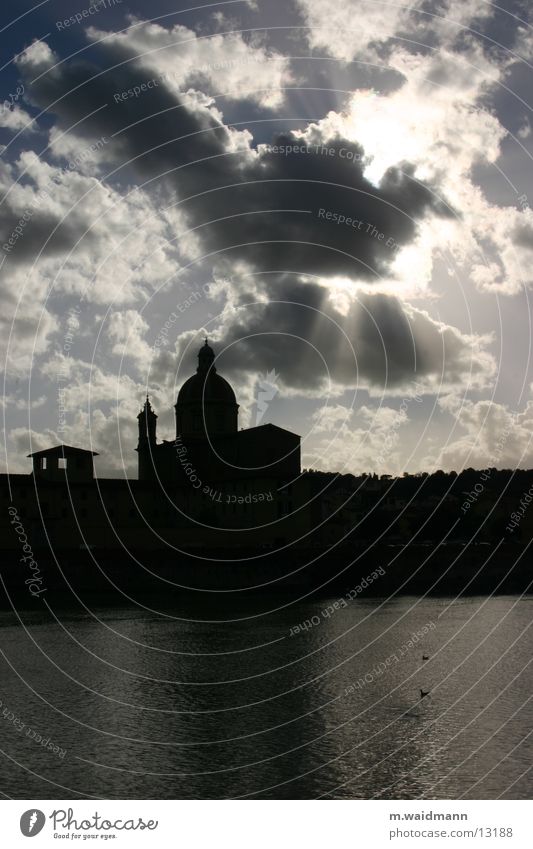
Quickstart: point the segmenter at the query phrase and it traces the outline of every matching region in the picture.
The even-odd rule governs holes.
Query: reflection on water
[[[302,603],[264,616],[246,618],[246,611],[228,611],[229,622],[185,621],[134,610],[99,610],[91,617],[56,611],[58,619],[20,612],[21,625],[9,614],[0,614],[1,678],[1,791],[17,798],[62,798],[92,796],[103,798],[215,798],[238,797],[291,798],[531,798],[531,692],[532,688],[530,624],[533,600],[507,597],[488,600],[411,599],[355,601],[324,618],[325,602]],[[420,689],[432,691],[421,701]],[[191,616],[205,618],[199,608]]]

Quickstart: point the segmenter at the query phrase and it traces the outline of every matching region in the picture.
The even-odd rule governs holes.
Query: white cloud
[[[0,128],[4,128],[16,132],[23,130],[33,131],[35,128],[32,117],[23,109],[16,105],[9,109],[0,104]]]
[[[23,68],[27,65],[31,66],[32,70],[35,71],[38,69],[44,70],[51,65],[58,59],[47,43],[41,40],[35,40],[17,56],[17,65]]]
[[[477,21],[491,17],[495,10],[484,0],[443,0],[432,8],[424,4],[424,10],[419,9],[419,4],[374,2],[374,0],[345,0],[341,4],[335,0],[296,0],[309,29],[306,34],[311,47],[324,50],[336,58],[347,62],[359,57],[376,61],[396,36],[412,37],[414,45],[426,42],[432,44],[436,38],[441,45],[453,43],[467,29]]]
[[[452,416],[459,430],[459,436],[454,436],[450,442],[442,448],[436,461],[436,466],[448,470],[459,470],[470,467],[477,468],[495,467],[500,468],[533,468],[533,402],[529,402],[522,414],[515,412],[506,405],[488,400],[471,401],[452,394],[438,402],[440,407]]]
[[[36,272],[57,292],[84,295],[89,302],[125,304],[144,299],[157,288],[173,278],[179,267],[174,232],[168,228],[165,218],[147,194],[140,189],[123,195],[101,180],[81,174],[77,171],[49,165],[31,151],[24,151],[14,166],[4,166],[0,171],[0,190],[6,194],[0,215],[0,240],[4,245],[25,214],[28,221],[6,255],[5,271],[8,275],[20,264],[29,266],[39,258]]]
[[[296,0],[304,15],[308,28],[307,38],[312,48],[323,49],[336,58],[347,62],[357,58],[376,59],[376,49],[384,44],[407,23],[410,15],[409,7],[400,3],[389,4],[375,3],[371,0],[345,0],[341,4],[335,0]]]
[[[402,442],[402,431],[409,423],[409,404],[416,404],[412,395],[406,397],[397,408],[383,405],[377,407],[365,406],[356,411],[340,404],[318,409],[312,417],[313,426],[309,438],[305,443],[304,466],[335,472],[359,474],[364,473],[391,474],[401,474],[405,460]]]
[[[250,98],[265,107],[274,108],[280,105],[284,96],[283,88],[290,80],[288,59],[264,47],[257,37],[247,42],[240,33],[217,34],[203,37],[198,36],[194,31],[180,25],[167,29],[159,24],[142,21],[130,17],[131,26],[123,33],[108,33],[90,28],[87,35],[94,41],[104,39],[103,46],[122,50],[129,56],[136,56],[139,66],[158,75],[166,74],[165,84],[173,91],[177,92],[190,87],[199,89],[209,95],[224,95],[232,99]]]
[[[55,125],[50,129],[49,144],[49,150],[53,157],[60,160],[64,163],[61,167],[61,171],[75,171],[93,177],[102,170],[107,161],[109,139],[103,136],[90,143],[81,136],[73,132],[62,132]]]
[[[345,407],[341,404],[335,404],[333,405],[326,405],[318,408],[312,415],[313,432],[316,434],[323,432],[329,432],[333,431],[338,433],[340,431],[345,434],[349,432],[349,426],[354,409]]]
[[[451,256],[462,279],[471,281],[481,291],[512,295],[532,285],[533,216],[526,195],[517,196],[517,208],[500,206],[488,200],[482,188],[472,181],[475,164],[495,165],[501,155],[501,144],[507,133],[495,115],[481,105],[487,92],[504,81],[506,66],[486,57],[477,44],[469,44],[460,54],[444,49],[428,55],[414,55],[395,47],[388,61],[403,77],[403,84],[393,92],[380,94],[362,90],[354,92],[343,113],[332,112],[299,135],[315,143],[341,136],[361,143],[369,160],[364,174],[377,184],[388,167],[403,161],[415,163],[414,178],[438,184],[440,195],[449,205],[455,216],[445,220],[428,217],[420,222],[414,241],[398,253],[387,278],[379,284],[383,291],[396,290],[405,297],[414,297],[430,291],[435,259],[444,255]]]
[[[48,351],[53,334],[58,330],[58,320],[45,305],[46,286],[38,274],[27,274],[25,269],[19,268],[7,271],[5,261],[1,271],[4,283],[0,290],[0,359],[3,369],[11,376],[19,376],[26,373],[36,358]]]

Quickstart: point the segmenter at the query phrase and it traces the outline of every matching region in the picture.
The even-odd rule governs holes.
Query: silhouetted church
[[[444,536],[449,525],[454,526],[462,505],[464,534],[472,534],[479,524],[491,540],[502,533],[520,498],[531,483],[531,472],[491,472],[485,487],[488,501],[476,497],[467,513],[464,501],[480,477],[473,469],[460,473],[408,476],[391,481],[389,476],[359,476],[300,470],[300,436],[271,424],[238,430],[238,404],[230,384],[216,370],[214,352],[206,342],[199,352],[197,371],[181,386],[175,406],[176,438],[157,442],[157,416],[148,398],[138,416],[138,479],[98,477],[94,473],[94,451],[62,444],[30,454],[34,467],[30,474],[0,474],[0,530],[11,564],[24,563],[35,556],[55,560],[58,551],[77,569],[81,549],[98,552],[105,563],[141,562],[166,563],[173,569],[183,551],[220,561],[218,552],[224,549],[242,549],[245,553],[288,545],[323,549],[350,540],[366,545],[368,540],[379,539],[395,545],[416,538],[422,528],[426,540],[429,512],[434,539]],[[518,522],[513,538],[529,539],[533,533],[533,509]],[[485,521],[489,505],[492,525]],[[457,535],[457,545],[465,545]]]
[[[175,406],[176,438],[172,441],[157,442],[157,417],[148,398],[139,414],[138,475],[140,481],[158,480],[163,483],[199,486],[198,481],[209,483],[246,480],[250,483],[256,478],[270,478],[285,482],[298,477],[300,473],[300,436],[271,424],[238,430],[238,406],[233,388],[216,370],[214,353],[206,340],[198,355],[198,366],[195,374],[185,381],[179,392]]]
[[[271,424],[238,430],[238,404],[232,386],[217,372],[214,352],[206,341],[199,352],[197,371],[181,386],[175,406],[176,438],[157,441],[157,415],[148,397],[138,417],[138,479],[96,477],[93,465],[94,451],[63,444],[32,453],[33,471],[30,475],[0,475],[0,483],[6,502],[15,504],[36,546],[51,546],[55,549],[151,550],[193,548],[218,548],[278,544],[304,536],[316,523],[315,506],[300,509],[302,504],[310,505],[307,476],[300,473],[300,436]],[[16,537],[7,533],[8,546],[16,547]]]

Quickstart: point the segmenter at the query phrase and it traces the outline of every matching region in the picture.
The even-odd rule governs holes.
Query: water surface
[[[533,689],[530,628],[533,598],[418,599],[405,597],[390,601],[357,600],[324,616],[328,601],[302,603],[250,618],[245,608],[228,610],[222,600],[213,623],[199,605],[191,609],[189,621],[138,609],[95,609],[91,615],[55,610],[57,618],[34,612],[0,613],[0,697],[2,701],[0,789],[13,798],[354,798],[531,798],[533,753],[531,696]],[[62,748],[58,753],[40,744],[35,734]],[[421,700],[420,689],[431,691]]]

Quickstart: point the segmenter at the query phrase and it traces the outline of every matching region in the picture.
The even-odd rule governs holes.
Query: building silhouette
[[[140,481],[158,481],[201,489],[199,481],[209,484],[244,484],[251,492],[274,488],[297,479],[300,474],[300,437],[288,430],[269,424],[238,430],[238,406],[232,386],[217,372],[214,353],[206,340],[198,355],[198,366],[195,374],[186,380],[179,392],[175,407],[176,436],[174,440],[157,443],[157,417],[148,398],[138,416],[139,433],[138,452],[138,476]]]
[[[148,395],[138,416],[138,479],[96,477],[94,470],[95,451],[61,444],[28,455],[34,466],[30,475],[2,475],[6,500],[16,504],[20,517],[27,522],[36,545],[49,545],[57,549],[69,548],[155,550],[168,544],[176,549],[240,547],[278,545],[306,535],[313,521],[308,509],[297,509],[308,499],[300,466],[300,436],[270,423],[246,429],[238,429],[238,404],[232,387],[217,371],[214,352],[206,341],[199,351],[197,371],[181,386],[175,406],[176,437],[158,442],[157,417]]]
[[[13,530],[12,515],[17,516],[34,551],[79,553],[80,549],[95,550],[114,563],[123,553],[173,564],[178,552],[191,551],[216,555],[219,551],[240,549],[249,553],[288,546],[323,550],[344,545],[349,553],[355,545],[370,551],[373,546],[431,546],[440,539],[460,547],[492,543],[507,535],[514,543],[528,541],[533,533],[533,507],[509,525],[525,492],[533,492],[533,472],[486,470],[481,495],[478,472],[470,468],[461,472],[391,476],[339,474],[300,469],[300,436],[270,423],[239,430],[239,407],[232,387],[217,371],[214,352],[206,341],[199,351],[197,371],[182,384],[175,406],[175,437],[159,440],[157,430],[158,417],[148,397],[138,415],[138,478],[107,478],[94,475],[94,450],[61,444],[28,455],[34,465],[30,474],[0,474],[2,544],[16,563],[21,540]]]

